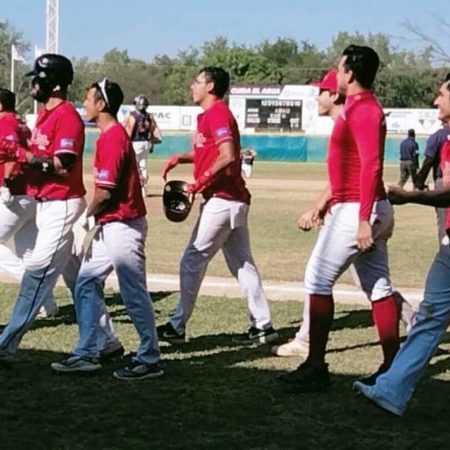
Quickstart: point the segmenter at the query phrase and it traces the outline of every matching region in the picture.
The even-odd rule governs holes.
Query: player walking
[[[36,214],[36,224],[38,231],[32,255],[26,262],[25,269],[19,293],[9,322],[0,336],[0,362],[7,362],[16,351],[22,337],[31,325],[39,309],[51,293],[58,277],[70,259],[73,240],[72,227],[85,208],[85,191],[82,179],[82,154],[84,143],[84,125],[74,107],[66,101],[67,89],[73,79],[73,70],[71,62],[65,56],[54,54],[44,54],[35,61],[33,70],[26,75],[32,76],[31,87],[31,96],[44,105],[38,115],[35,128],[31,137],[29,151],[20,145],[20,141],[3,139],[0,143],[0,160],[24,163],[32,170],[26,193],[37,201]]]
[[[165,180],[167,173],[180,163],[193,163],[195,182],[188,187],[191,193],[201,193],[204,198],[200,215],[180,264],[180,298],[176,312],[168,323],[158,327],[159,338],[176,343],[186,342],[185,327],[193,311],[201,283],[204,277],[208,264],[218,250],[222,250],[231,273],[237,278],[242,289],[247,297],[251,323],[248,332],[238,338],[241,343],[264,342],[271,342],[279,336],[272,326],[269,305],[262,287],[261,280],[251,254],[247,218],[250,201],[250,194],[241,175],[240,148],[240,138],[236,121],[223,99],[229,87],[229,74],[220,67],[206,67],[198,73],[191,86],[193,100],[205,110],[198,117],[197,131],[194,135],[192,151],[172,157],[164,166],[162,175]]]
[[[99,361],[100,351],[96,341],[99,330],[99,321],[104,308],[103,283],[114,268],[117,274],[122,298],[141,340],[137,353],[132,357],[128,366],[113,373],[116,378],[127,380],[135,380],[157,377],[164,374],[159,365],[159,351],[153,310],[146,283],[145,250],[145,242],[147,231],[146,211],[142,195],[136,161],[130,140],[124,128],[117,121],[116,116],[123,99],[123,93],[119,85],[106,79],[98,83],[94,83],[88,90],[84,104],[88,120],[95,121],[101,132],[96,144],[94,163],[94,174],[95,186],[94,197],[87,210],[87,218],[95,216],[95,221],[99,226],[83,261],[77,281],[75,296],[75,305],[80,334],[79,341],[71,357],[51,365],[52,369],[59,372],[90,372],[101,368]]]
[[[320,116],[328,116],[335,122],[344,110],[344,104],[345,98],[338,93],[337,78],[337,70],[329,70],[318,84],[319,89],[318,106]],[[284,357],[295,356],[307,357],[309,352],[309,335],[310,331],[309,322],[309,295],[307,295],[304,302],[303,317],[302,323],[300,328],[292,340],[284,344],[272,347],[272,353],[278,356]],[[322,194],[306,212],[301,215],[297,222],[299,229],[306,231],[316,228],[320,228],[323,224],[323,218],[327,211],[328,205],[331,200],[331,193],[329,183]],[[401,312],[401,317],[408,332],[411,327],[415,319],[415,310],[397,290],[394,294]],[[352,264],[349,269],[355,284],[360,288],[361,285],[358,274]]]
[[[0,200],[0,270],[4,272],[18,281],[22,279],[24,271],[24,260],[31,255],[35,242],[37,231],[35,223],[36,203],[34,199],[26,195],[27,180],[32,176],[31,172],[13,161],[0,164],[0,186],[1,191]],[[15,111],[15,93],[5,89],[0,89],[0,140],[7,138],[20,144],[23,148],[27,148],[31,132]],[[47,317],[56,314],[58,309],[52,293],[40,310],[40,316]],[[14,239],[14,246],[7,241]]]
[[[328,154],[329,190],[324,192],[315,210],[316,218],[328,208],[318,239],[306,267],[305,284],[310,296],[310,345],[308,357],[295,371],[281,376],[279,380],[305,392],[326,388],[330,382],[328,366],[325,362],[326,347],[334,313],[333,286],[338,278],[349,265],[353,263],[363,289],[372,302],[372,315],[378,331],[385,360],[377,372],[367,381],[373,383],[377,376],[389,367],[399,347],[398,309],[389,278],[387,258],[387,241],[393,230],[393,210],[386,198],[382,177],[384,152],[385,122],[381,106],[370,90],[379,65],[379,58],[375,51],[368,47],[352,45],[345,49],[338,67],[338,90],[346,99],[343,113],[337,118],[330,141]]]

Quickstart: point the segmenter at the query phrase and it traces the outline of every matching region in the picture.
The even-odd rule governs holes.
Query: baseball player
[[[354,388],[382,408],[396,415],[403,415],[414,392],[420,377],[426,368],[429,361],[436,351],[447,330],[450,320],[450,247],[448,236],[442,243],[427,276],[423,301],[420,304],[416,322],[404,343],[397,354],[389,370],[378,377],[375,384],[371,386],[361,381],[354,383]],[[447,207],[447,220],[446,224],[447,234],[450,234],[450,140],[447,140],[441,148],[441,167],[443,175],[443,186],[429,191],[405,191],[397,187],[390,187],[388,194],[391,202],[400,205],[408,203],[414,203],[442,208]],[[440,88],[434,103],[439,109],[439,118],[450,125],[450,72]]]
[[[125,118],[124,125],[132,141],[133,148],[135,152],[137,160],[143,195],[145,198],[147,195],[148,174],[147,167],[147,159],[149,154],[153,152],[153,148],[154,144],[159,144],[162,140],[162,135],[153,116],[147,112],[149,101],[147,97],[143,95],[139,95],[134,99],[135,111],[133,111]]]
[[[94,174],[95,188],[93,200],[88,207],[86,216],[89,220],[94,218],[98,227],[82,264],[77,281],[75,295],[75,305],[80,335],[78,344],[69,358],[51,365],[52,369],[58,372],[91,372],[102,368],[99,361],[100,351],[97,342],[100,318],[105,307],[103,295],[103,283],[114,268],[117,274],[122,298],[132,321],[139,335],[141,342],[136,354],[132,356],[129,365],[114,372],[116,378],[126,380],[137,380],[162,376],[163,372],[159,364],[159,350],[152,305],[146,283],[145,250],[145,241],[147,232],[146,211],[141,189],[136,160],[129,137],[122,125],[118,123],[116,117],[123,100],[123,93],[119,85],[106,79],[93,84],[87,92],[84,104],[87,120],[95,121],[101,133],[97,141],[94,160]]]
[[[82,179],[82,154],[84,143],[84,126],[79,115],[71,104],[66,101],[67,89],[73,78],[73,70],[71,62],[65,56],[54,54],[45,54],[36,59],[33,70],[26,75],[31,77],[31,96],[44,105],[38,115],[35,128],[31,136],[29,150],[23,147],[19,141],[14,139],[1,139],[0,144],[0,162],[16,162],[27,165],[31,173],[27,177],[27,195],[33,197],[37,203],[36,210],[36,225],[38,230],[34,248],[30,257],[25,262],[25,268],[19,293],[9,322],[0,336],[0,363],[7,364],[16,351],[22,337],[32,323],[44,301],[51,293],[58,277],[70,259],[73,240],[72,227],[85,208],[85,191]],[[104,314],[106,330],[110,319]]]
[[[399,313],[389,276],[387,257],[387,241],[393,230],[393,210],[386,198],[382,177],[384,152],[384,142],[386,129],[383,111],[378,101],[370,90],[379,65],[379,58],[375,51],[369,47],[352,45],[345,49],[338,67],[338,92],[346,98],[343,112],[337,118],[330,140],[328,152],[329,185],[323,193],[311,213],[311,221],[318,221],[323,211],[327,212],[315,246],[306,267],[305,284],[310,300],[310,345],[307,359],[295,371],[281,376],[279,380],[303,392],[308,392],[327,388],[330,383],[328,366],[325,362],[326,347],[334,313],[333,286],[343,271],[353,263],[364,291],[372,302],[372,315],[379,334],[384,360],[378,371],[367,379],[367,383],[373,383],[377,376],[389,367],[399,347]]]
[[[37,233],[35,222],[36,203],[33,198],[26,195],[27,174],[22,173],[25,169],[19,167],[16,162],[6,162],[0,165],[0,270],[18,281],[22,279],[24,268],[23,260],[31,255]],[[8,138],[19,142],[25,149],[28,145],[27,141],[31,136],[31,132],[15,111],[15,93],[5,89],[0,89],[0,140]],[[58,309],[52,293],[40,310],[40,317],[48,317],[56,314]],[[8,242],[14,239],[14,243]]]
[[[338,93],[337,84],[337,70],[329,70],[318,84],[319,89],[318,104],[320,116],[328,116],[335,122],[344,109],[344,97]],[[309,347],[309,295],[307,295],[304,302],[303,317],[302,323],[300,328],[292,340],[284,344],[272,347],[272,353],[280,357],[299,356],[304,358],[308,357]],[[318,215],[317,211],[324,199],[319,199],[318,204],[314,203],[310,209],[304,213],[298,220],[298,226],[301,230],[308,231],[314,228],[319,228],[323,223],[323,218],[325,211]],[[408,332],[411,327],[415,319],[415,310],[397,290],[394,294],[398,304],[401,309],[401,317]],[[349,269],[355,284],[359,287],[362,287],[357,272],[353,264]],[[324,193],[326,202],[328,201],[329,191],[328,185]]]
[[[180,263],[180,298],[176,312],[169,322],[157,328],[159,337],[173,343],[182,343],[186,341],[185,332],[186,325],[193,311],[201,283],[204,277],[208,264],[218,250],[222,250],[231,273],[237,278],[242,289],[247,297],[250,314],[251,326],[246,333],[236,338],[240,343],[271,342],[279,336],[272,326],[269,305],[262,287],[261,280],[251,253],[247,218],[250,201],[250,194],[241,175],[240,158],[240,138],[236,121],[223,99],[229,87],[229,74],[220,67],[205,67],[198,73],[191,86],[193,101],[205,110],[198,117],[197,130],[193,137],[193,149],[189,152],[172,157],[164,166],[162,175],[165,180],[168,172],[179,164],[193,163],[195,182],[188,186],[188,191],[195,194],[202,194],[204,199],[198,220]]]
[[[251,148],[247,148],[249,149],[244,149],[241,154],[241,168],[243,177],[247,178],[251,177],[254,161],[257,154],[255,150]]]

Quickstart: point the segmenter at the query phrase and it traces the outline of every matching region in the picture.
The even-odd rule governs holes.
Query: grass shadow
[[[385,447],[395,449],[424,448],[426,438],[426,448],[446,447],[450,435],[445,421],[436,421],[436,417],[446,417],[450,412],[450,404],[439,400],[450,396],[450,383],[432,379],[421,389],[404,418],[397,419],[374,407],[362,397],[354,395],[350,387],[356,375],[333,375],[332,389],[321,394],[298,394],[286,389],[277,382],[277,371],[272,368],[255,368],[250,361],[263,356],[263,348],[226,349],[214,355],[198,355],[182,360],[169,360],[164,363],[165,376],[161,379],[130,383],[115,380],[110,374],[124,362],[119,361],[90,376],[51,374],[49,363],[63,356],[55,351],[22,350],[13,369],[0,372],[0,416],[2,423],[2,448],[7,449],[31,447],[35,449],[86,448],[136,449],[157,448],[189,448],[208,449],[246,448],[259,449],[329,448],[344,449],[357,448],[376,449]],[[430,408],[430,395],[435,401]],[[217,336],[219,341],[228,335]],[[217,339],[212,335],[203,339]]]

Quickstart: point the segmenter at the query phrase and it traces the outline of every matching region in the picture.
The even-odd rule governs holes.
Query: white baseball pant
[[[370,221],[372,228],[374,240],[374,246],[371,251],[361,252],[357,246],[357,235],[359,224],[359,214],[360,204],[355,202],[334,204],[325,218],[324,224],[319,233],[316,244],[308,261],[305,273],[305,286],[309,294],[331,295],[334,284],[341,274],[353,263],[363,291],[372,302],[390,296],[393,292],[389,276],[387,242],[388,238],[392,235],[394,221],[392,205],[385,199],[374,203]]]
[[[200,214],[188,245],[180,262],[180,299],[175,313],[171,320],[172,326],[180,333],[184,332],[186,324],[192,314],[201,284],[205,275],[208,264],[217,252],[221,248],[231,273],[237,278],[244,295],[247,299],[251,323],[255,327],[262,329],[271,328],[271,315],[269,305],[262,286],[261,279],[251,253],[248,225],[247,226],[248,204],[236,201],[231,201],[213,197],[202,204]]]
[[[31,197],[24,195],[15,195],[11,202],[7,204],[0,202],[0,270],[19,282],[22,278],[25,270],[24,263],[27,259],[31,257],[35,244],[37,233],[37,229],[35,221],[36,211],[36,201]],[[53,307],[56,305],[52,292],[44,303],[49,307]]]
[[[31,325],[40,308],[53,289],[58,277],[64,268],[71,254],[73,239],[72,227],[86,206],[85,198],[77,198],[66,200],[55,200],[37,203],[36,212],[36,223],[38,231],[35,245],[31,257],[25,261],[25,271],[23,276],[19,293],[9,322],[0,335],[0,354],[14,354],[20,342],[22,337]]]
[[[150,141],[134,141],[132,144],[136,157],[141,184],[142,190],[144,197],[147,195],[148,173],[147,168],[147,161],[150,151],[152,144]]]

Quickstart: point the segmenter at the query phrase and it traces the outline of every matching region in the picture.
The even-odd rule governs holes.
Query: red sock
[[[399,309],[394,295],[391,295],[382,299],[372,302],[372,318],[377,328],[384,357],[384,361],[383,365],[389,367],[399,348]]]
[[[325,365],[325,355],[329,332],[332,324],[334,312],[334,301],[332,295],[310,294],[310,345],[309,354],[307,359],[312,365],[321,366]]]

